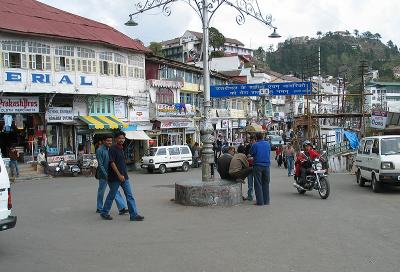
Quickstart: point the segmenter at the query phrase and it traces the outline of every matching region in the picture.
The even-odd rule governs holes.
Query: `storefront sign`
[[[239,123],[239,127],[241,128],[245,128],[247,123],[247,120],[245,119],[241,119]]]
[[[217,113],[218,117],[230,117],[230,111],[225,109],[217,109]]]
[[[162,104],[157,104],[157,115],[158,117],[175,116],[194,116],[196,113],[195,107],[189,104],[178,104],[180,103],[172,105]]]
[[[382,129],[383,129],[386,127],[387,117],[387,112],[385,111],[373,110],[371,116],[371,128]]]
[[[222,120],[221,123],[221,128],[228,128],[229,126],[229,120]]]
[[[232,120],[232,128],[239,128],[239,121],[237,120]]]
[[[273,120],[276,121],[284,121],[285,117],[285,113],[283,112],[274,112]]]
[[[48,123],[64,123],[69,122],[69,123],[74,121],[73,116],[73,108],[71,107],[50,107],[46,113],[46,119]]]
[[[33,84],[49,84],[56,83],[62,85],[72,85],[74,84],[73,80],[76,78],[66,74],[56,75],[56,79],[53,79],[50,73],[32,73],[29,81]],[[21,72],[9,71],[5,71],[5,75],[4,77],[6,82],[23,82],[23,75]],[[78,82],[76,82],[76,85],[85,86],[93,86],[92,80],[84,76],[80,76]]]
[[[189,121],[165,121],[161,122],[161,129],[176,128],[180,128],[193,127],[193,122]]]
[[[50,164],[51,163],[59,162],[63,158],[65,162],[69,161],[70,160],[75,160],[75,155],[71,154],[71,155],[52,156],[48,156],[47,158],[47,162]]]
[[[129,121],[149,121],[149,112],[148,108],[140,107],[134,107],[129,109]]]
[[[180,89],[182,86],[182,82],[178,81],[159,80],[154,79],[147,81],[149,82],[151,87],[167,88]]]
[[[117,118],[122,119],[126,119],[126,101],[124,98],[120,97],[115,97],[114,100],[114,114]]]
[[[38,113],[39,111],[39,98],[37,97],[0,97],[0,113]]]

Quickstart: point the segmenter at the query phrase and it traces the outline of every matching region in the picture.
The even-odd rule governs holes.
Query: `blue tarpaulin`
[[[349,146],[350,144],[351,149],[357,149],[359,145],[359,140],[356,133],[348,131],[346,131],[345,130],[344,135],[347,139],[349,142]]]

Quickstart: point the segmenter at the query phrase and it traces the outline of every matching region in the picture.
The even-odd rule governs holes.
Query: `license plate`
[[[142,165],[142,168],[147,168],[149,166],[145,165]]]

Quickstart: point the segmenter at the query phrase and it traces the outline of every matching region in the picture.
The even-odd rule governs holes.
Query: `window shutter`
[[[9,65],[9,56],[8,52],[4,52],[2,53],[3,63],[3,67],[7,67],[8,69]]]
[[[108,73],[109,75],[113,75],[113,64],[111,63],[107,63],[109,64],[108,67]]]
[[[60,71],[60,57],[55,57],[55,69],[56,71]]]
[[[25,54],[21,54],[21,68],[25,68],[26,69],[28,68],[27,55]]]
[[[29,57],[29,68],[35,70],[36,68],[36,55],[34,55],[30,54]],[[22,67],[22,62],[21,65]]]

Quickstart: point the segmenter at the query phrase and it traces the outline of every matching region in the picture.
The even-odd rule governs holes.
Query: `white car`
[[[355,159],[357,183],[361,186],[365,186],[365,182],[371,182],[371,187],[374,192],[380,192],[384,184],[400,185],[400,135],[394,135],[392,136],[381,136],[367,137],[362,139]]]
[[[190,148],[186,145],[175,145],[171,146],[167,146],[153,147],[149,149],[148,154],[142,158],[141,168],[146,169],[151,174],[154,170],[158,170],[162,173],[165,173],[168,168],[173,169],[181,168],[185,172],[189,170],[189,168],[192,164],[192,154]]]
[[[12,201],[11,194],[10,183],[6,167],[0,154],[0,231],[6,230],[15,227],[17,219],[17,217],[11,215],[12,207]]]

